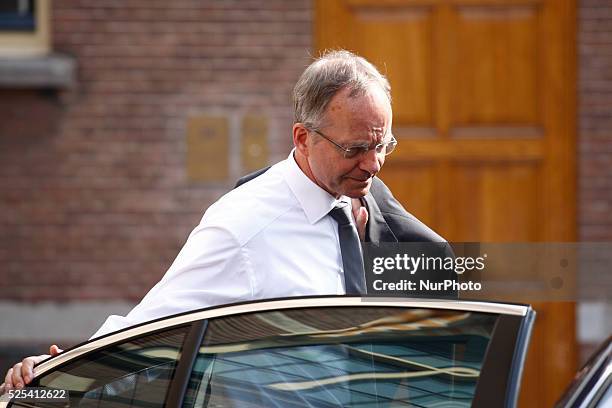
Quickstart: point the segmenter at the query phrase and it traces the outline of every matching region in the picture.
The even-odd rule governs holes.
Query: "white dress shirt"
[[[229,192],[208,208],[199,224],[191,233],[172,265],[163,277],[127,316],[110,316],[92,338],[140,323],[181,312],[240,301],[289,296],[344,294],[344,277],[336,222],[327,213],[342,200],[350,205],[350,199],[344,196],[337,200],[310,180],[297,165],[292,152],[287,159],[273,166],[265,173]]]

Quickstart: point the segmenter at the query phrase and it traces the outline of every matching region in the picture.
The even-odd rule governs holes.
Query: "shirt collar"
[[[338,200],[326,191],[313,182],[299,167],[294,157],[295,148],[293,149],[286,160],[287,166],[286,165],[285,179],[304,211],[309,222],[313,224],[317,222],[325,216],[337,205],[341,203],[351,204],[350,198],[346,196],[341,196]]]

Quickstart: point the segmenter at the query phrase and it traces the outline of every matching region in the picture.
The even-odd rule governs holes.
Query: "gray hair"
[[[362,57],[345,50],[339,50],[325,53],[306,68],[293,89],[294,117],[294,123],[303,123],[307,128],[318,129],[321,124],[327,105],[336,93],[347,87],[351,90],[350,97],[364,95],[372,84],[377,84],[382,88],[391,102],[390,86],[388,80],[372,64]]]

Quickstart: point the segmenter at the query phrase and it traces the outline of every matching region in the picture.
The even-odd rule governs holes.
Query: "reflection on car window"
[[[253,313],[210,320],[208,328],[194,367],[183,407],[337,407],[381,407],[396,406],[419,407],[439,406],[470,407],[477,382],[497,315],[480,313],[422,309],[410,309],[383,307],[360,307],[356,308],[320,308]]]
[[[70,407],[111,407],[115,408],[136,407],[163,407],[167,393],[188,327],[182,327],[136,339],[98,351],[72,362],[65,366],[40,377],[35,386],[57,389],[68,390],[70,399]],[[43,407],[60,405],[42,402],[35,404],[29,402],[24,405],[14,403],[12,407]]]
[[[603,394],[600,399],[595,406],[597,408],[604,408],[612,406],[612,380],[609,378],[607,382],[606,390]]]

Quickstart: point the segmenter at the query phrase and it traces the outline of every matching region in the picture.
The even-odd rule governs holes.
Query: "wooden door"
[[[575,155],[575,4],[573,0],[317,0],[315,14],[315,41],[317,50],[345,48],[364,56],[387,74],[393,88],[394,132],[399,141],[398,147],[385,165],[382,177],[407,208],[450,241],[525,242],[547,242],[574,241],[576,236]],[[534,305],[538,315],[523,379],[520,407],[550,407],[571,379],[576,368],[575,321],[574,303],[539,303]]]

